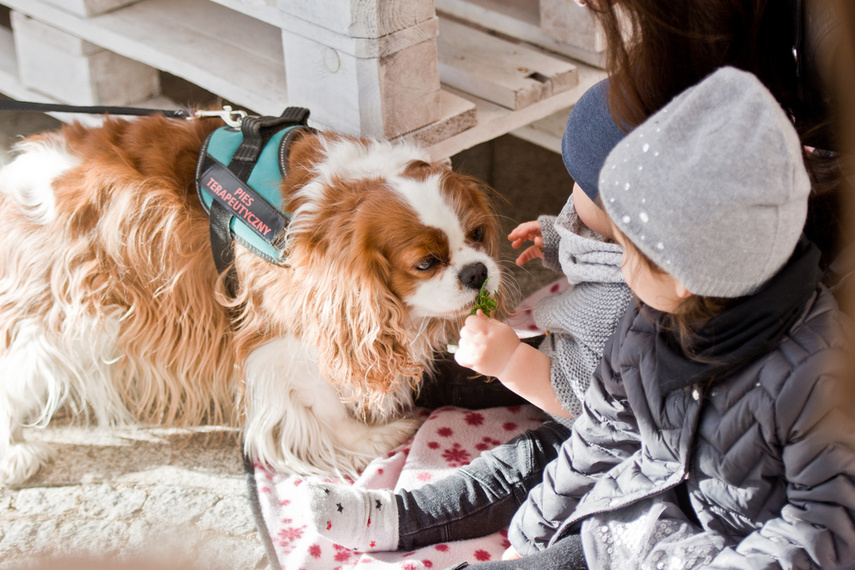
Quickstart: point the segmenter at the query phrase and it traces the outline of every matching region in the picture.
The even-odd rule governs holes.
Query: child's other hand
[[[519,337],[509,325],[494,319],[487,318],[482,311],[478,310],[477,314],[467,318],[464,326],[460,331],[459,347],[454,356],[456,361],[461,365],[486,376],[501,377],[513,353],[520,344]]]
[[[513,546],[511,546],[506,549],[502,555],[502,560],[511,560],[518,559],[522,558],[520,554],[515,550]]]
[[[518,225],[508,236],[514,249],[519,249],[527,241],[533,242],[533,245],[524,250],[516,260],[517,265],[523,265],[532,259],[543,258],[543,240],[539,221],[535,220]]]

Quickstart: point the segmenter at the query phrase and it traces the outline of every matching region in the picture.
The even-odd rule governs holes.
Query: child
[[[542,215],[539,220],[522,224],[508,235],[515,248],[527,241],[535,242],[517,260],[518,265],[540,257],[546,267],[565,273],[572,287],[541,301],[534,311],[535,322],[551,332],[540,344],[543,357],[538,383],[532,382],[515,387],[516,391],[551,413],[553,420],[485,453],[450,477],[422,489],[393,495],[391,491],[322,485],[313,489],[317,500],[313,510],[324,533],[330,517],[338,519],[332,532],[348,545],[373,550],[411,549],[425,544],[477,536],[504,528],[531,488],[541,480],[543,469],[557,454],[562,443],[569,437],[573,417],[581,413],[581,401],[606,343],[629,304],[630,294],[620,273],[621,247],[602,236],[612,228],[607,216],[595,203],[598,191],[598,172],[608,153],[625,135],[612,121],[607,104],[607,82],[603,82],[590,89],[573,108],[564,139],[564,162],[576,181],[572,195],[558,217]],[[383,516],[375,513],[369,540],[363,542],[351,534],[357,530],[347,523],[363,519],[352,510],[365,505],[376,505],[377,500],[386,505]],[[347,517],[339,516],[337,505],[342,501],[350,505]]]
[[[600,194],[624,253],[621,271],[640,302],[629,309],[607,345],[569,439],[510,523],[511,558],[519,552],[524,558],[480,565],[484,568],[567,568],[560,554],[581,538],[588,567],[827,568],[855,564],[855,391],[846,368],[849,327],[828,291],[819,285],[818,249],[801,237],[810,187],[797,135],[775,99],[751,74],[725,67],[683,93],[632,132],[610,154],[600,174]],[[490,348],[492,325],[472,333],[466,361],[510,377],[522,368],[527,352],[516,347],[498,354]]]

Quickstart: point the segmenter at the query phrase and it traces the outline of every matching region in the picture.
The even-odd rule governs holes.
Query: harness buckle
[[[229,126],[237,129],[241,128],[242,120],[249,115],[243,110],[235,110],[229,105],[224,105],[222,109],[218,110],[196,110],[194,114],[194,118],[211,117],[219,117]]]

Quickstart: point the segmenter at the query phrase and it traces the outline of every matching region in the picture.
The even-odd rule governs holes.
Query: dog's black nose
[[[483,263],[479,262],[467,266],[459,273],[458,278],[461,284],[465,287],[477,290],[479,290],[487,279],[488,275],[488,269]]]

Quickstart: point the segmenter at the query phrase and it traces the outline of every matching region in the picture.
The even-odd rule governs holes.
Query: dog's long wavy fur
[[[246,374],[266,343],[291,335],[317,352],[308,355],[363,424],[391,422],[407,411],[433,353],[462,313],[413,319],[401,296],[415,287],[382,253],[384,247],[411,239],[406,230],[368,220],[359,211],[366,200],[375,200],[392,219],[404,204],[391,198],[378,176],[350,180],[322,165],[337,142],[349,141],[347,152],[363,153],[376,143],[332,135],[297,142],[292,150],[283,205],[295,217],[288,234],[289,267],[275,267],[236,245],[237,295],[228,298],[211,259],[207,217],[198,202],[193,181],[198,150],[206,136],[220,124],[215,119],[186,121],[152,117],[138,121],[108,120],[104,128],[92,129],[77,125],[31,138],[18,145],[19,158],[0,173],[0,356],[4,367],[0,372],[0,453],[5,446],[7,479],[29,478],[49,453],[40,444],[22,444],[20,425],[45,424],[63,404],[105,423],[139,422],[170,426],[188,426],[209,423],[245,424],[245,410],[256,411],[278,390],[271,372],[270,386],[245,389]],[[253,438],[246,450],[265,462],[299,471],[354,471],[340,457],[346,450],[319,439],[291,408],[262,411]],[[442,179],[457,212],[485,230],[481,250],[492,259],[496,254],[497,232],[486,198],[476,183],[421,160],[403,160],[402,176]],[[287,438],[287,430],[306,431]]]

